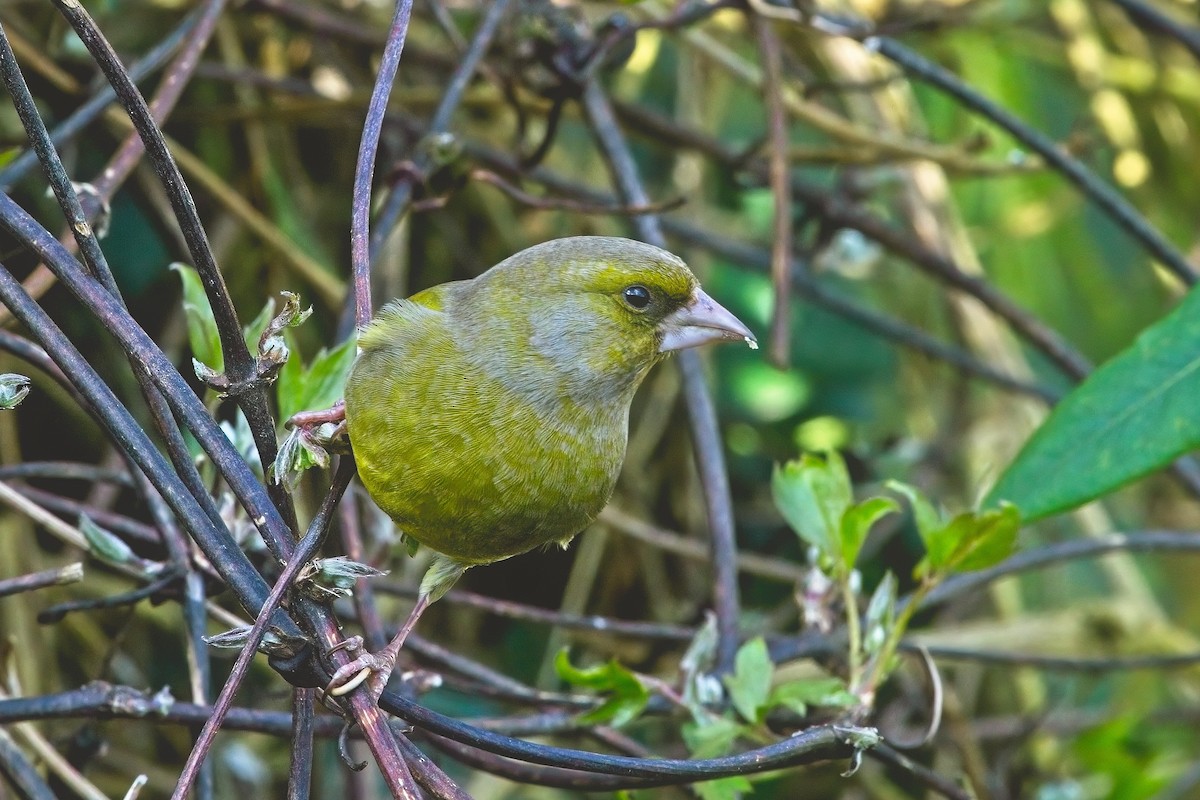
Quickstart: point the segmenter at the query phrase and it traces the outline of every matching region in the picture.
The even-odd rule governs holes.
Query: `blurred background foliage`
[[[914,350],[903,338],[868,329],[800,289],[790,303],[788,365],[734,346],[707,354],[725,442],[741,549],[802,570],[806,555],[769,500],[771,465],[806,451],[843,450],[857,486],[868,492],[895,478],[918,486],[951,511],[973,507],[1048,410],[1040,394],[1062,394],[1073,381],[985,306],[864,233],[833,222],[824,206],[796,199],[792,228],[802,284],[921,331],[1038,390],[1009,391]],[[1100,364],[1173,306],[1186,289],[1066,181],[986,120],[853,41],[779,21],[791,176],[816,192],[874,216],[919,248],[943,256],[1012,300]],[[1198,669],[1046,669],[992,660],[991,653],[1084,659],[1197,652],[1200,617],[1192,558],[1149,553],[1062,565],[1001,582],[919,619],[913,640],[979,652],[941,661],[947,718],[936,740],[913,756],[988,798],[1134,798],[1196,796]],[[297,292],[316,312],[295,334],[294,357],[306,361],[346,337],[350,190],[363,115],[391,8],[374,0],[247,0],[228,9],[178,108],[165,123],[244,323],[282,290]],[[1124,194],[1194,262],[1199,251],[1200,75],[1195,55],[1174,39],[1134,23],[1117,2],[1074,0],[830,0],[821,10],[865,16],[1054,140]],[[670,18],[670,3],[527,3],[507,22],[450,126],[463,151],[425,174],[418,208],[388,235],[374,280],[378,301],[479,272],[520,248],[564,234],[631,234],[625,216],[531,206],[478,175],[483,169],[537,197],[573,197],[611,204],[609,176],[577,103],[567,98],[557,128],[546,121],[569,89],[537,48],[566,47],[618,14],[625,25]],[[672,243],[717,297],[768,341],[775,294],[767,271],[776,199],[766,179],[769,108],[759,84],[764,58],[745,10],[729,7],[686,27],[645,28],[603,71],[653,198],[686,201],[666,214]],[[569,551],[536,553],[469,573],[462,589],[566,612],[695,625],[709,605],[712,579],[703,559],[679,554],[688,542],[703,543],[706,523],[677,372],[669,365],[652,375],[635,406],[628,462],[610,514]],[[0,619],[24,693],[52,692],[98,678],[187,695],[184,650],[173,605],[74,614],[46,628],[32,620],[50,602],[125,590],[122,578],[97,568],[84,584],[0,600]],[[674,667],[680,644],[573,631],[502,617],[451,599],[434,607],[420,626],[428,638],[542,688],[557,688],[552,658],[568,642],[576,664],[612,657],[645,674]],[[190,376],[179,278],[167,267],[186,256],[161,191],[143,165],[114,197],[105,248],[135,316]],[[478,3],[417,3],[384,135],[376,186],[408,176],[427,121],[479,16]],[[93,63],[47,2],[6,2],[0,16],[50,127],[76,108],[97,83]],[[17,412],[0,414],[0,464],[55,460],[117,465],[111,446],[54,382],[34,374],[34,393]],[[1022,529],[1023,549],[1100,532],[1198,528],[1200,504],[1168,475],[1158,475],[1078,511]],[[132,769],[148,772],[156,795],[166,791],[190,744],[181,728],[68,720],[43,727],[60,746],[106,742],[89,775],[112,794]],[[923,796],[904,773],[870,762],[851,780],[832,767],[756,780],[755,798]],[[286,740],[227,732],[218,743],[218,797],[240,790],[278,797],[287,762]],[[146,53],[189,9],[175,0],[100,0],[87,5],[121,54]],[[116,347],[59,286],[41,300],[138,415],[145,410]],[[747,571],[741,582],[746,633],[795,632],[798,607],[789,583]],[[11,575],[60,563],[71,556],[20,515],[0,513],[0,562]],[[860,563],[868,592],[886,567],[908,582],[921,550],[910,523],[878,525]],[[919,673],[905,669],[883,693],[876,721],[887,734],[913,734],[928,711]],[[129,131],[114,113],[61,148],[76,180],[91,180]],[[147,516],[130,491],[99,484],[41,482],[42,489],[137,520]],[[433,707],[467,718],[497,713],[500,706],[450,684],[425,697]],[[348,774],[323,744],[317,797],[357,784],[357,796],[380,796],[369,778]],[[453,769],[478,798],[569,796]],[[36,170],[9,191],[54,231],[58,212]],[[0,168],[23,150],[24,138],[12,109],[0,107]],[[285,696],[264,663],[242,694],[284,708]],[[1196,31],[1197,3],[1162,0],[1152,5]],[[513,170],[549,132],[554,140],[537,170]],[[401,559],[387,582],[413,587],[422,566]],[[5,265],[22,278],[35,266],[26,253],[6,252]],[[300,487],[302,515],[319,501],[322,477]],[[680,532],[684,546],[662,548],[662,530]],[[0,372],[21,371],[17,359],[0,354]],[[457,34],[449,38],[432,9],[438,7]],[[401,605],[383,603],[385,619],[399,618]],[[376,537],[387,527],[367,511]]]

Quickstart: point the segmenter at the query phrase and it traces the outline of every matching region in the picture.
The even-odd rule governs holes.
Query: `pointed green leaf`
[[[356,340],[350,339],[331,350],[322,349],[307,368],[300,365],[296,357],[289,358],[282,367],[277,382],[277,394],[280,410],[280,419],[286,420],[299,411],[327,408],[342,397],[345,381],[356,355]],[[289,346],[293,353],[297,352],[289,336]]]
[[[555,657],[555,668],[560,678],[572,685],[612,694],[600,706],[581,716],[581,720],[588,723],[604,723],[618,727],[638,717],[649,702],[649,692],[635,674],[614,660],[597,666],[583,669],[573,666],[570,662],[567,648],[562,648]]]
[[[893,499],[882,497],[872,497],[848,509],[841,518],[840,533],[842,559],[848,568],[853,568],[861,548],[873,524],[882,517],[899,510],[898,504]]]
[[[836,452],[830,452],[825,459],[810,454],[775,468],[772,479],[772,490],[775,503],[787,522],[804,541],[814,546],[825,556],[840,561],[842,551],[838,544],[842,518],[852,501],[852,489],[844,462]]]
[[[118,565],[126,565],[134,562],[136,557],[128,544],[110,532],[99,526],[85,514],[81,514],[78,520],[78,528],[88,544],[91,551],[97,558],[108,563]]]
[[[863,650],[868,655],[874,654],[883,644],[888,633],[894,625],[895,607],[897,596],[897,582],[893,573],[888,570],[873,594],[864,617]]]
[[[260,337],[274,316],[275,302],[273,298],[269,298],[255,318],[243,328],[243,337],[249,349],[253,352],[257,347]]]
[[[893,480],[885,484],[887,488],[904,496],[909,502],[912,509],[916,526],[923,540],[928,533],[943,526],[942,516],[934,505],[915,487]]]
[[[837,678],[814,678],[783,683],[773,689],[770,694],[768,707],[783,706],[802,716],[806,715],[808,706],[844,708],[856,703],[854,696],[847,690],[843,681]]]
[[[990,511],[978,514],[977,523],[969,540],[955,555],[954,570],[962,572],[984,569],[993,566],[1008,557],[1014,550],[1021,521],[1018,509],[1012,505],[1006,505],[998,511]]]
[[[770,659],[766,643],[761,636],[742,644],[735,656],[734,674],[724,676],[724,682],[729,692],[731,702],[742,718],[751,723],[757,723],[760,719],[769,695],[774,666]]]
[[[180,263],[175,263],[170,266],[180,276],[183,292],[182,302],[185,313],[189,343],[194,358],[212,370],[219,373],[223,370],[223,355],[218,331],[214,316],[198,272],[190,266]]]
[[[1035,519],[1076,507],[1170,463],[1179,456],[1200,447],[1200,410],[1195,399],[1200,397],[1200,289],[1193,289],[1173,312],[1144,331],[1130,347],[1107,362],[1063,400],[1029,440],[986,499],[985,505],[1005,500],[1019,506],[1025,519]]]
[[[1020,515],[1015,506],[1006,504],[1002,509],[983,512],[969,512],[958,515],[945,526],[924,538],[928,554],[922,566],[931,571],[969,571],[987,568],[1003,560],[1013,551],[1020,524]]]

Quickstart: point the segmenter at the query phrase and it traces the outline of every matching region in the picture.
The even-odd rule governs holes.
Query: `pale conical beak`
[[[700,289],[696,288],[687,304],[665,317],[659,327],[663,335],[659,352],[670,352],[695,347],[711,342],[725,340],[732,341],[743,340],[752,348],[757,349],[757,342],[752,332],[735,316]]]

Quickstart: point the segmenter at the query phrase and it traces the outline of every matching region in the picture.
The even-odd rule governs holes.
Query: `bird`
[[[673,352],[727,339],[758,347],[753,332],[705,292],[690,269],[675,254],[645,243],[620,237],[578,236],[547,241],[519,252],[472,279],[441,284],[387,305],[358,333],[359,352],[345,382],[344,420],[360,479],[373,501],[394,521],[401,534],[434,552],[411,614],[390,643],[378,653],[364,653],[333,673],[329,693],[344,694],[368,678],[376,699],[385,686],[404,641],[426,608],[442,596],[468,568],[496,562],[548,545],[566,545],[595,519],[611,497],[625,456],[630,409],[635,392],[652,367]]]

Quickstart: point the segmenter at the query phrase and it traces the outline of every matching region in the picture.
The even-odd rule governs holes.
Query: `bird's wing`
[[[394,300],[380,309],[373,320],[360,332],[358,347],[365,352],[394,344],[399,332],[411,329],[422,329],[439,326],[448,301],[453,296],[460,281],[435,286],[420,292],[407,299]]]

